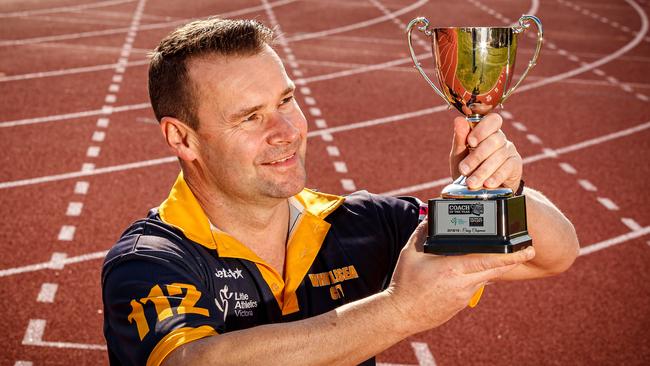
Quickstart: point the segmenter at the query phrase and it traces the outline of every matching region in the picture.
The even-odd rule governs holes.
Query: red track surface
[[[430,198],[438,194],[448,171],[446,161],[455,111],[428,110],[442,104],[408,61],[404,25],[416,16],[426,15],[435,26],[504,24],[504,18],[514,21],[523,13],[534,12],[544,23],[546,43],[536,69],[506,106],[504,129],[525,159],[526,184],[544,191],[576,225],[584,252],[570,271],[556,278],[490,286],[477,309],[466,310],[440,328],[407,339],[379,356],[379,362],[430,365],[497,365],[638,365],[650,363],[650,311],[650,219],[646,180],[650,172],[650,96],[648,0],[551,0],[545,1],[465,0],[419,4],[418,0],[270,1],[272,11],[288,40],[294,60],[281,46],[278,51],[300,87],[299,100],[311,124],[308,155],[309,185],[331,193],[347,193],[341,179],[351,180],[357,189]],[[147,103],[145,54],[164,35],[185,19],[221,14],[257,18],[271,25],[263,1],[147,1],[137,19],[138,0],[84,3],[91,0],[51,0],[35,2],[10,1],[0,4],[0,162],[0,243],[5,254],[0,258],[0,307],[5,321],[1,365],[35,365],[106,364],[106,352],[94,349],[103,345],[99,276],[102,256],[128,224],[165,198],[179,167],[171,160],[147,167],[142,162],[168,156]],[[528,38],[520,46],[517,71],[522,70],[535,44]],[[75,226],[69,241],[58,239],[63,225]],[[368,71],[368,66],[400,59],[403,63]],[[87,162],[95,166],[86,176],[61,174],[79,172]],[[58,286],[50,302],[43,302],[48,285]],[[79,182],[88,182],[88,192],[74,191]],[[560,80],[555,77],[579,68],[585,69]],[[101,113],[103,106],[113,106],[113,114]],[[132,22],[136,25],[130,42],[127,33]],[[63,252],[68,261],[55,268]],[[394,21],[384,14],[399,12]],[[419,44],[417,53],[429,52]],[[127,65],[121,73],[119,59]],[[119,166],[116,172],[102,169]],[[366,22],[383,16],[384,21]]]

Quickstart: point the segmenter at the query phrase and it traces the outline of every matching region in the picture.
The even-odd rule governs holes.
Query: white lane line
[[[49,262],[44,263],[36,265],[27,266],[19,267],[19,272],[15,273],[23,273],[21,272],[28,268],[30,272],[32,267],[38,268],[36,270],[44,269],[46,268],[58,270],[63,269],[66,263],[67,259],[67,254],[62,252],[54,252],[51,257]],[[14,272],[8,271],[8,274],[14,274]],[[2,271],[3,274],[6,271]],[[5,274],[1,276],[8,275]]]
[[[0,189],[11,188],[77,178],[87,176],[104,174],[159,165],[168,163],[177,162],[177,158],[174,156],[165,157],[106,167],[96,169],[91,172],[82,172],[78,171],[13,181],[1,182]],[[308,134],[309,138],[320,136],[326,141],[331,141],[332,137],[331,133],[335,133],[350,130],[399,121],[432,113],[447,110],[446,106],[440,106],[423,110],[351,124],[323,130],[313,131]],[[592,146],[623,137],[635,134],[646,129],[650,128],[650,121],[639,125],[578,143],[555,149],[554,152],[559,155],[583,149]],[[547,153],[542,153],[524,158],[524,164],[528,164],[539,160],[543,160],[552,157]],[[413,187],[432,184],[436,187],[435,182],[446,182],[441,184],[448,184],[450,178],[445,178],[441,180],[419,184]],[[410,187],[405,187],[399,191],[410,192]]]
[[[17,81],[39,78],[43,78],[59,76],[82,73],[86,73],[106,70],[115,69],[116,64],[103,64],[91,66],[81,67],[64,69],[22,74],[4,76],[0,77],[0,82]],[[145,65],[149,64],[149,60],[140,60],[131,62],[127,65],[130,67]],[[119,82],[122,80],[118,80],[113,76],[113,82]]]
[[[339,173],[347,173],[348,171],[348,169],[346,163],[342,161],[335,161],[334,163],[335,171]]]
[[[19,360],[14,363],[14,366],[33,366],[33,362],[29,361]]]
[[[562,170],[568,174],[570,174],[575,175],[577,172],[575,168],[571,165],[567,163],[563,162],[558,164]]]
[[[537,136],[533,134],[527,134],[526,137],[531,143],[536,144],[542,144],[542,140]]]
[[[336,157],[340,156],[340,152],[337,146],[327,146],[326,149],[329,156]]]
[[[619,210],[619,208],[611,199],[604,197],[597,197],[597,199],[601,205],[602,205],[609,210]]]
[[[650,225],[639,230],[630,232],[616,237],[593,244],[580,248],[580,256],[587,255],[598,251],[603,250],[616,245],[641,237],[650,233]]]
[[[567,146],[562,148],[554,149],[555,156],[579,150],[606,142],[612,140],[626,136],[635,134],[643,130],[650,128],[650,120],[648,122],[623,130]],[[402,195],[434,188],[451,183],[451,178],[443,178],[437,180],[413,185],[382,193],[385,195]],[[553,157],[549,154],[545,153],[525,157],[523,160],[524,165]]]
[[[26,273],[48,269],[58,270],[63,269],[65,265],[70,264],[79,263],[92,260],[100,259],[104,259],[108,251],[99,251],[97,252],[89,253],[73,257],[67,258],[67,254],[58,252],[54,253],[49,261],[30,265],[0,270],[0,277],[4,277],[22,273]]]
[[[377,64],[359,66],[349,69],[322,75],[318,75],[298,80],[296,80],[296,84],[311,83],[319,81],[330,80],[334,79],[372,71],[385,69],[399,65],[412,63],[412,59],[409,57],[399,59]],[[426,53],[417,56],[419,60],[431,58],[431,53]]]
[[[300,88],[300,92],[305,95],[310,95],[311,93],[311,89],[308,87],[304,86]]]
[[[92,172],[94,169],[95,171],[95,164],[93,163],[83,163],[82,165],[81,172]]]
[[[527,131],[527,127],[523,124],[519,122],[514,121],[513,123],[512,121],[512,126],[516,129],[520,131]]]
[[[650,99],[649,97],[643,94],[639,93],[638,94],[637,92],[636,97],[639,99],[646,102]]]
[[[315,119],[314,122],[316,124],[317,128],[322,129],[327,128],[327,122],[323,119]]]
[[[75,183],[74,193],[76,194],[83,195],[87,194],[89,187],[89,182],[85,181],[79,181]]]
[[[340,181],[342,186],[344,190],[349,191],[354,191],[356,190],[356,186],[353,180],[351,179],[341,179]]]
[[[643,8],[642,8],[633,0],[624,0],[638,13],[641,23],[641,28],[634,38],[628,43],[621,48],[610,54],[600,59],[588,64],[561,74],[546,78],[539,81],[526,84],[519,88],[519,92],[525,91],[556,82],[582,73],[596,68],[616,59],[637,46],[641,42],[648,31],[648,18]]]
[[[578,179],[578,182],[582,188],[588,191],[597,191],[597,189],[595,185],[594,185],[589,181],[585,179]]]
[[[92,141],[99,142],[105,141],[104,140],[106,135],[105,132],[101,131],[95,131],[91,137]]]
[[[637,231],[642,230],[642,226],[637,223],[634,219],[630,218],[621,218],[622,223],[626,225],[631,231]]]
[[[79,202],[69,202],[66,212],[67,217],[68,216],[80,216],[83,207],[83,203]]]
[[[330,128],[316,131],[312,131],[308,133],[308,137],[313,137],[325,134],[335,133],[369,127],[372,126],[401,121],[430,114],[447,110],[447,105],[443,106],[439,106],[406,113],[359,122],[347,124],[343,124],[340,126]]]
[[[599,69],[594,69],[593,72],[595,74],[602,77],[606,75],[605,72]]]
[[[54,299],[58,288],[58,284],[52,283],[43,283],[37,297],[37,302],[52,303],[54,302]]]
[[[631,92],[633,91],[632,87],[628,84],[622,84],[620,85],[623,90],[627,92]]]
[[[421,342],[411,342],[411,347],[413,348],[416,357],[420,366],[436,366],[436,364],[427,343]]]
[[[386,21],[390,19],[412,11],[426,4],[428,0],[418,0],[418,1],[389,14],[357,23],[317,32],[307,33],[295,35],[291,37],[286,38],[286,42],[295,42],[328,36],[334,34],[342,33],[361,28],[363,28]]]
[[[608,76],[607,75],[606,80],[609,82],[613,84],[618,84],[619,82],[620,81],[616,78],[612,76]]]
[[[109,115],[113,113],[114,111],[114,107],[109,105],[103,105],[101,109],[101,113],[105,115]]]
[[[306,104],[312,106],[316,104],[316,102],[314,98],[312,97],[305,97],[304,100]]]
[[[322,115],[322,113],[320,109],[315,107],[311,107],[310,109],[309,107],[309,111],[312,116],[318,117]]]
[[[0,183],[0,189],[30,185],[76,178],[93,175],[109,173],[157,165],[170,163],[179,161],[175,156],[161,158],[148,160],[95,169],[92,171],[79,171],[41,177],[28,179],[17,181]]]
[[[100,147],[98,146],[91,146],[87,149],[86,156],[89,157],[98,157],[100,153]]]
[[[58,240],[61,241],[71,241],[74,239],[74,235],[76,230],[76,227],[71,225],[63,225],[60,230],[60,231],[58,235]]]
[[[40,319],[30,319],[25,335],[22,342],[23,345],[48,347],[64,349],[72,349],[95,350],[104,351],[108,348],[104,345],[94,344],[87,344],[63,342],[57,342],[43,341],[43,335],[45,331],[46,324],[46,320]]]
[[[49,269],[63,269],[64,265],[71,264],[80,263],[93,260],[104,259],[109,251],[97,251],[73,257],[67,258],[65,253],[53,253],[51,260],[47,262],[0,270],[0,277],[4,277]],[[581,256],[605,249],[611,246],[623,243],[630,240],[643,236],[650,233],[650,225],[639,230],[628,233],[582,247],[580,254]],[[452,180],[447,178],[446,182],[439,183],[440,185],[447,184]]]
[[[291,72],[293,72],[294,76],[299,78],[302,77],[303,77],[303,72],[299,69],[295,69]]]
[[[58,7],[21,11],[2,13],[0,13],[0,18],[17,17],[23,17],[27,16],[45,14],[65,12],[78,12],[79,10],[93,8],[104,7],[116,5],[124,3],[132,2],[136,0],[114,0],[110,1],[105,1],[89,3],[71,6]]]
[[[119,84],[111,84],[109,87],[108,91],[112,93],[116,93],[119,92],[120,86]]]
[[[107,128],[110,122],[108,118],[102,117],[100,118],[98,118],[96,125],[99,128]]]
[[[68,40],[108,35],[127,33],[130,36],[136,36],[132,27],[123,27],[96,31],[91,31],[76,33],[72,33],[21,39],[6,40],[0,41],[0,46],[8,46],[23,45],[64,40]],[[195,19],[188,18],[185,19],[149,24],[139,27],[139,30],[148,30],[166,28],[170,28],[187,23]],[[255,6],[217,15],[227,18],[258,11],[263,6]],[[273,5],[283,5],[296,1],[294,0],[275,1]]]
[[[122,82],[123,78],[123,75],[113,75],[112,79],[113,83],[118,83]],[[128,64],[130,65],[129,66],[133,65],[133,62],[132,62]],[[147,61],[148,63],[148,60],[144,60]],[[140,62],[142,62],[141,60]]]
[[[544,154],[548,156],[550,158],[557,158],[558,156],[558,154],[554,150],[550,148],[544,147],[542,150]]]
[[[505,110],[501,110],[499,113],[503,118],[508,119],[512,119],[513,117],[513,115],[509,112]]]

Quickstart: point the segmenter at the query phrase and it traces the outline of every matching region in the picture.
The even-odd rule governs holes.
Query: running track
[[[278,51],[299,88],[298,99],[310,122],[308,165],[310,187],[341,194],[358,189],[390,194],[409,194],[425,199],[436,196],[448,180],[446,161],[455,111],[448,111],[411,66],[404,34],[405,24],[417,15],[427,16],[435,26],[512,24],[522,13],[537,14],[544,23],[546,42],[537,67],[503,110],[504,129],[524,158],[526,184],[544,191],[576,225],[583,253],[569,272],[555,278],[490,286],[477,309],[466,310],[441,327],[403,341],[379,356],[380,363],[414,365],[642,365],[650,361],[650,311],[650,215],[646,181],[650,174],[650,38],[647,0],[469,0],[447,1],[403,0],[246,0],[242,1],[82,0],[53,0],[30,2],[11,0],[0,3],[0,146],[2,166],[0,173],[0,243],[5,254],[0,258],[0,307],[4,321],[2,365],[36,365],[105,364],[99,279],[102,256],[127,225],[163,200],[179,169],[163,144],[148,104],[146,89],[146,53],[169,31],[188,20],[217,14],[260,19],[284,32]],[[527,38],[519,48],[518,72],[522,70],[535,44]],[[431,62],[424,37],[415,44],[431,73]]]

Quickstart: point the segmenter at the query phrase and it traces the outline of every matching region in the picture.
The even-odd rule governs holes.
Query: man
[[[578,243],[571,223],[540,193],[525,188],[530,229],[536,247],[508,255],[474,255],[447,257],[424,254],[418,249],[426,235],[426,220],[418,226],[419,207],[415,199],[401,199],[358,192],[344,198],[304,189],[307,123],[294,97],[294,86],[272,46],[272,31],[255,21],[210,19],[187,24],[168,35],[153,53],[150,66],[149,87],[152,105],[170,149],[179,159],[182,170],[167,199],[145,219],[133,223],[106,257],[102,277],[105,312],[105,331],[111,364],[173,365],[274,364],[289,365],[374,364],[373,356],[408,336],[438,326],[466,307],[472,295],[488,281],[533,278],[563,272],[577,256]],[[490,114],[471,133],[465,121],[457,118],[450,162],[453,176],[468,174],[471,187],[506,185],[516,191],[521,183],[522,160],[500,129],[501,118]],[[468,154],[466,140],[474,149]]]

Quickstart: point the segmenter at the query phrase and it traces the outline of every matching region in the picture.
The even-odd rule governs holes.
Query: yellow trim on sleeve
[[[185,327],[177,329],[166,335],[163,339],[159,341],[150,354],[147,360],[146,366],[159,366],[168,355],[174,350],[180,346],[201,338],[202,338],[219,334],[210,326],[205,325],[197,328]]]

